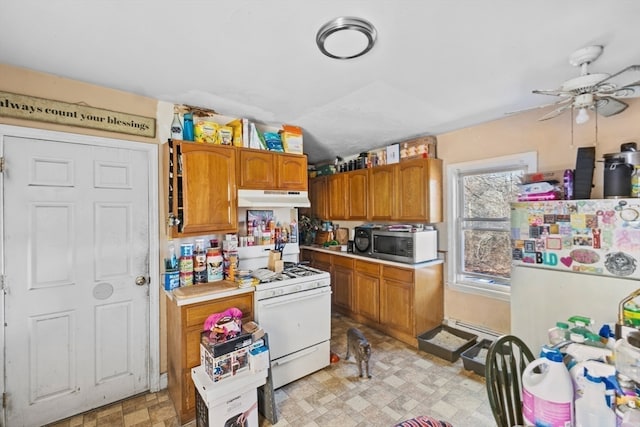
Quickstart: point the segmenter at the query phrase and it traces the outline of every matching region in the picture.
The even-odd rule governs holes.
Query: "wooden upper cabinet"
[[[173,147],[170,166],[173,170],[166,179],[170,181],[170,214],[179,219],[179,223],[171,228],[171,236],[176,237],[216,232],[237,232],[237,192],[235,179],[236,175],[236,151],[234,147],[177,141],[172,141]]]
[[[239,188],[250,189],[271,189],[275,188],[276,182],[276,173],[273,153],[256,150],[240,149],[238,159],[238,184]]]
[[[342,174],[327,175],[326,198],[328,219],[334,220],[337,219],[347,219],[348,212],[347,211],[347,174],[342,173]]]
[[[347,219],[354,220],[366,220],[368,212],[368,200],[369,196],[368,183],[368,169],[363,169],[346,173],[347,184],[346,188],[347,206],[348,211],[346,215]]]
[[[248,149],[240,149],[237,163],[238,171],[238,184],[239,188],[248,189],[257,189],[262,190],[269,189],[294,190],[307,191],[307,160],[305,156]]]
[[[276,166],[277,187],[280,189],[307,191],[308,187],[307,172],[307,160],[306,156],[295,155],[291,154],[274,154],[276,161]]]
[[[394,196],[396,181],[396,165],[385,165],[370,169],[369,182],[369,209],[370,213],[369,218],[373,220],[393,220],[395,211]]]
[[[417,159],[402,162],[397,166],[396,203],[396,212],[395,219],[402,221],[417,221],[442,222],[442,171],[441,160],[435,159]]]
[[[327,176],[323,176],[319,177],[313,178],[309,180],[309,194],[311,206],[311,215],[314,217],[325,219],[327,218]]]

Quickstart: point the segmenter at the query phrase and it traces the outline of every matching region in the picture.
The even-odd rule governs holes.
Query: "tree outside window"
[[[519,182],[521,175],[535,171],[535,153],[525,153],[521,155],[504,157],[485,161],[452,165],[448,167],[449,199],[448,215],[450,239],[449,274],[449,285],[462,286],[467,289],[509,294],[511,263],[510,216],[510,203],[517,200]]]

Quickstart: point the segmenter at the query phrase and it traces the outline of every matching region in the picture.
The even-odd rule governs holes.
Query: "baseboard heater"
[[[497,332],[485,327],[468,323],[455,319],[447,318],[449,319],[445,319],[444,323],[449,326],[458,329],[474,334],[478,336],[479,340],[486,339],[494,341],[503,334]]]

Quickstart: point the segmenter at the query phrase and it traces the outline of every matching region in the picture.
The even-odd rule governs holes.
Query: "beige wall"
[[[572,146],[570,114],[566,113],[553,119],[541,122],[537,120],[546,111],[534,110],[488,123],[438,135],[438,156],[442,158],[445,166],[455,163],[483,159],[529,151],[538,151],[538,171],[546,171],[575,168],[577,148],[596,145],[596,160],[602,159],[603,154],[619,152],[621,143],[635,141],[640,145],[640,127],[638,120],[640,113],[640,99],[629,100],[630,107],[621,114],[607,118],[600,118],[597,122],[597,141],[595,115],[591,113],[591,120],[582,126],[574,125]],[[510,306],[508,302],[463,293],[445,288],[445,316],[484,326],[503,333],[510,331]],[[597,161],[593,181],[595,186],[590,197],[595,198],[602,198],[603,176],[603,164]],[[447,250],[447,240],[446,235],[441,241],[441,249]],[[445,181],[445,194],[448,189]]]
[[[10,92],[71,103],[82,103],[93,107],[148,117],[156,117],[159,103],[153,99],[115,90],[21,68],[0,64],[0,91]],[[80,134],[157,144],[160,143],[158,123],[156,125],[156,138],[149,138],[90,129],[40,122],[0,117],[0,124],[5,124]],[[166,338],[165,301],[164,292],[160,292],[160,372],[166,372]],[[164,236],[165,230],[160,228],[160,240],[161,248],[166,240]],[[161,202],[164,198],[162,193],[159,197],[161,211],[165,204]],[[165,218],[164,212],[159,212],[159,218]],[[161,177],[163,169],[159,164],[159,172]],[[159,190],[163,193],[163,185],[159,184]]]

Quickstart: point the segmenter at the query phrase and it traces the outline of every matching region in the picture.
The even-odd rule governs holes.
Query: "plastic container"
[[[563,362],[563,355],[557,350],[546,350],[543,357],[535,360],[525,367],[522,377],[523,388],[522,392],[523,416],[527,425],[543,425],[551,427],[564,427],[573,423],[573,409],[574,395],[573,384],[570,374]]]
[[[194,130],[193,115],[190,113],[186,113],[183,117],[183,139],[186,141],[194,141]]]
[[[605,385],[599,376],[595,374],[590,375],[588,369],[584,367],[584,377],[585,379],[583,392],[583,396],[575,401],[575,427],[615,427],[616,423],[616,414],[607,404],[605,393]]]
[[[471,347],[476,343],[478,336],[446,325],[441,325],[422,334],[417,337],[419,349],[451,362],[455,362],[459,358],[461,353]],[[441,331],[459,338],[455,343],[446,343],[439,339]]]
[[[636,382],[640,382],[640,348],[633,346],[625,339],[621,339],[616,342],[615,349],[615,365],[618,372],[630,378]]]

